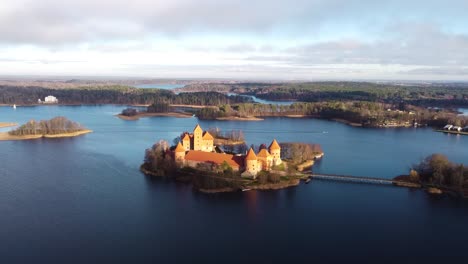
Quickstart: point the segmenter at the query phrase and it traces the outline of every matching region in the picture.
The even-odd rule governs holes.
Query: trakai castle
[[[281,148],[277,141],[273,140],[268,149],[261,149],[257,155],[251,147],[246,155],[233,155],[220,152],[214,145],[214,138],[209,132],[205,131],[198,125],[194,128],[193,133],[184,133],[181,137],[181,142],[179,142],[173,151],[173,156],[176,161],[186,166],[195,167],[201,163],[220,165],[226,162],[233,170],[242,172],[242,176],[255,178],[258,172],[263,170],[268,171],[274,166],[281,164],[282,162],[280,154],[281,152]]]

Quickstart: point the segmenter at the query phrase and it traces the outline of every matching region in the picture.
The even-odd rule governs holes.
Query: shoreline
[[[0,122],[0,128],[11,127],[17,126],[18,124],[19,123],[5,122]]]
[[[341,123],[354,127],[363,127],[362,124],[357,123],[349,121],[344,119],[337,118],[333,118],[329,120],[332,121],[333,121]]]
[[[173,112],[169,112],[167,113],[139,113],[133,116],[127,116],[120,114],[114,115],[117,117],[123,120],[132,121],[139,120],[140,118],[153,117],[168,117],[185,118],[189,118],[193,116],[192,114],[188,114]]]
[[[253,116],[251,117],[239,117],[234,116],[230,117],[219,117],[214,120],[225,121],[262,121],[265,119],[256,117]]]
[[[302,177],[297,177],[290,179],[281,181],[277,183],[268,183],[262,184],[254,183],[256,184],[247,185],[245,188],[249,190],[260,190],[264,191],[273,190],[278,190],[298,186],[302,180],[306,179]],[[207,194],[223,193],[234,192],[242,191],[244,189],[240,188],[226,187],[211,189],[200,188],[196,188],[192,185],[193,189],[199,192]],[[146,169],[143,163],[139,169],[144,175],[152,177],[165,178],[170,176],[162,176],[155,173]],[[177,177],[173,177],[174,180],[177,181]]]
[[[64,138],[75,137],[94,132],[91,130],[82,130],[84,131],[80,131],[68,133],[55,134],[47,135],[34,135],[16,136],[8,134],[8,132],[4,132],[0,133],[0,141],[11,141],[24,140],[28,140],[44,138]]]
[[[464,135],[468,135],[468,132],[460,131],[456,131],[442,130],[438,129],[433,131],[438,132],[440,132],[449,134]]]

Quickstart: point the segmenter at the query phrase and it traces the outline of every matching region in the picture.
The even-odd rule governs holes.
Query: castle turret
[[[214,137],[207,131],[203,133],[201,148],[204,151],[210,152],[213,151],[214,141]]]
[[[181,143],[179,142],[176,147],[174,151],[174,156],[176,161],[181,162],[183,162],[185,159],[185,150]]]
[[[245,171],[253,176],[254,176],[258,173],[259,169],[257,156],[256,155],[252,148],[250,148],[245,158]]]
[[[182,144],[185,150],[188,151],[189,151],[191,146],[191,142],[189,134],[185,133],[183,137],[182,138]]]
[[[281,158],[281,148],[275,138],[270,145],[269,147],[269,151],[273,158],[273,164],[274,166],[278,165],[282,163]]]
[[[203,131],[201,127],[197,124],[198,125],[194,128],[193,135],[193,149],[196,150],[202,150],[202,141]]]

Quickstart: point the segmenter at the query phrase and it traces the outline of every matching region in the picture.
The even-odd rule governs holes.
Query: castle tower
[[[269,147],[269,151],[270,153],[273,157],[273,166],[274,166],[278,165],[282,163],[281,158],[281,148],[275,138],[270,145]]]
[[[259,161],[261,164],[261,169],[267,171],[269,171],[272,165],[273,161],[273,156],[271,155],[270,154],[267,149],[261,149],[257,155],[258,162]]]
[[[183,162],[185,159],[185,150],[181,143],[179,142],[176,147],[174,151],[174,156],[176,161],[181,162]]]
[[[183,148],[186,150],[184,151],[189,151],[191,147],[190,137],[186,132],[182,138],[182,142]]]
[[[259,169],[257,157],[255,153],[252,148],[250,148],[245,158],[245,171],[250,174],[254,176],[258,173]]]
[[[201,150],[202,148],[202,141],[203,131],[201,127],[197,124],[195,128],[194,127],[193,136],[193,149],[196,150]]]
[[[211,152],[213,151],[214,141],[214,137],[207,131],[203,133],[202,142],[202,150],[207,152]]]

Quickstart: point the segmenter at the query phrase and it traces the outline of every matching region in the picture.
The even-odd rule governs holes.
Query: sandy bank
[[[9,127],[17,126],[19,124],[15,123],[1,122],[0,123],[0,128]]]
[[[305,169],[309,169],[314,165],[314,161],[313,160],[310,160],[306,161],[301,164],[297,165],[297,170],[300,172],[304,171]]]
[[[299,115],[284,115],[284,117],[293,118],[309,118],[312,116],[306,115],[301,115],[297,114]]]
[[[357,127],[362,127],[362,124],[356,123],[342,119],[336,118],[335,118],[331,119],[331,120],[342,123],[352,126]]]
[[[27,140],[43,138],[61,138],[74,137],[93,132],[90,130],[82,130],[84,131],[80,131],[71,133],[66,133],[50,135],[36,135],[18,136],[10,135],[8,132],[0,133],[0,141],[19,140]]]
[[[150,117],[168,117],[185,118],[189,118],[193,116],[192,114],[179,113],[175,112],[171,112],[167,113],[140,113],[136,115],[132,116],[128,116],[122,115],[121,114],[115,115],[119,118],[125,120],[138,120],[139,118]]]
[[[232,116],[234,117],[224,117],[216,118],[216,120],[227,121],[262,121],[265,119],[254,117],[238,117]]]

